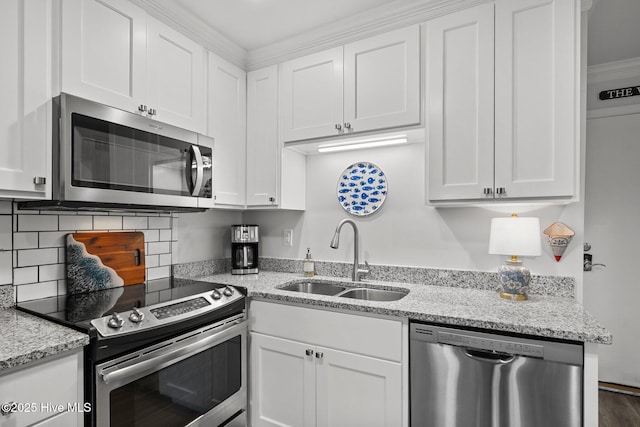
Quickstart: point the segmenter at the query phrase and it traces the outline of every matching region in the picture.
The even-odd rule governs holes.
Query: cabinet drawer
[[[51,417],[60,412],[56,408],[61,404],[63,412],[67,410],[69,404],[81,404],[82,396],[79,391],[78,378],[81,367],[81,351],[66,356],[52,359],[33,365],[29,365],[25,368],[0,376],[0,403],[14,402],[16,406],[15,412],[1,417],[1,423],[13,426],[26,426]],[[61,416],[66,420],[68,416]]]
[[[399,362],[402,360],[402,321],[365,316],[261,301],[251,301],[249,313],[251,330],[257,332],[288,339],[331,348]]]

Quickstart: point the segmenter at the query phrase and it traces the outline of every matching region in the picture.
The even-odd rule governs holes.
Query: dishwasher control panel
[[[451,345],[468,348],[517,355],[540,358],[544,358],[544,346],[529,342],[527,342],[532,340],[514,338],[513,340],[503,336],[498,337],[478,332],[466,331],[459,331],[451,332],[444,328],[435,326],[414,324],[412,327],[412,338],[427,342]]]

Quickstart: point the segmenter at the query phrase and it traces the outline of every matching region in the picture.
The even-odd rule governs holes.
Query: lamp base
[[[505,264],[498,271],[498,275],[499,283],[501,288],[500,297],[507,299],[520,301],[529,299],[527,295],[529,288],[529,284],[531,276],[528,268],[523,266],[521,260],[507,260]]]

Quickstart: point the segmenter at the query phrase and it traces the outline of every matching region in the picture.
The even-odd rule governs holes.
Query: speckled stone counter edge
[[[14,288],[12,284],[0,286],[0,309],[5,308],[12,307],[14,304],[15,306]]]
[[[381,265],[370,265],[370,273],[366,278],[371,280],[421,284],[469,289],[492,290],[498,290],[498,284],[497,273],[474,271],[438,269],[429,268]],[[538,276],[534,275],[531,280],[529,294],[562,297],[575,298],[575,281],[574,277],[550,276]],[[174,265],[174,275],[178,277],[200,277],[213,274],[229,272],[231,268],[231,262],[229,258]],[[260,270],[290,273],[298,273],[302,271],[302,260],[279,258],[260,258]],[[316,275],[346,278],[351,277],[352,264],[336,262],[315,261]]]

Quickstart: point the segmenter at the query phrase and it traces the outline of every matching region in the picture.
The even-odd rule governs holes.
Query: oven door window
[[[112,390],[109,397],[110,427],[127,426],[151,426],[182,427],[211,410],[240,390],[242,370],[241,361],[241,336],[237,336],[188,358]]]
[[[190,186],[195,165],[191,150],[192,144],[182,141],[94,118],[73,113],[72,118],[72,186],[184,196],[189,196],[193,191]]]

